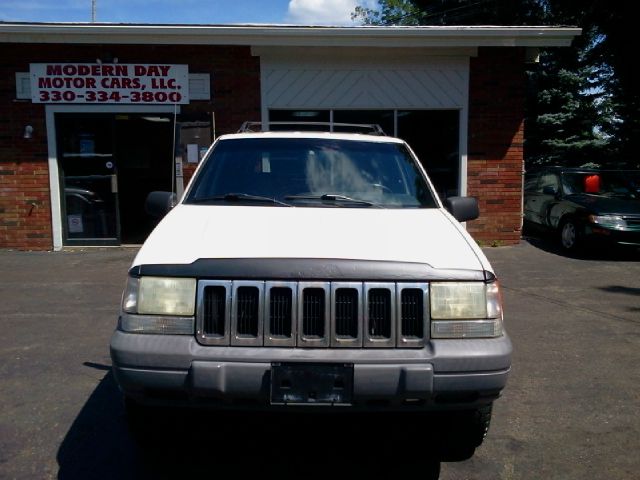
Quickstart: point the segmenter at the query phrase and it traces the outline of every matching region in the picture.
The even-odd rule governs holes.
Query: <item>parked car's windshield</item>
[[[185,201],[189,204],[239,201],[264,205],[313,207],[322,206],[403,208],[431,208],[437,206],[434,197],[406,147],[401,144],[334,139],[300,138],[248,138],[223,140],[217,144],[201,169]]]
[[[566,195],[577,194],[590,194],[616,196],[634,198],[640,198],[640,173],[628,172],[564,172],[562,175],[562,185],[563,191]]]

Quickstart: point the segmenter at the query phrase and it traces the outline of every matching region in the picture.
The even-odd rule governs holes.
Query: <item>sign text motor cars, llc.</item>
[[[77,64],[69,63],[51,64],[35,63],[30,65],[32,103],[83,103],[132,104],[188,104],[189,100],[188,65],[142,64]]]

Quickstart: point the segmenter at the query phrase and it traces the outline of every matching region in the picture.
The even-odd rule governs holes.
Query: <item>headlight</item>
[[[158,315],[193,316],[195,308],[196,282],[194,278],[141,277],[143,278],[129,278],[123,297],[123,312],[132,313]]]
[[[431,323],[431,338],[483,338],[498,337],[503,334],[502,323],[502,305],[499,287],[497,282],[487,284],[482,282],[435,282],[430,285]]]
[[[606,228],[615,229],[626,229],[627,225],[626,221],[622,217],[613,215],[589,215],[588,219],[592,223],[599,225]]]

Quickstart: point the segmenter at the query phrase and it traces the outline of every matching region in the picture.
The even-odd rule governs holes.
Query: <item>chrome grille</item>
[[[312,347],[342,347],[353,348],[366,347],[423,347],[428,331],[428,284],[412,283],[348,282],[305,282],[200,280],[198,284],[197,335],[199,343],[206,345]]]
[[[263,298],[264,282],[242,281],[232,281],[231,333],[231,345],[263,345],[262,333],[263,305]]]
[[[290,288],[282,287],[273,287],[271,291],[269,306],[269,330],[274,337],[290,338],[292,333],[292,292]]]
[[[198,341],[203,344],[210,345],[229,345],[230,339],[231,297],[232,281],[225,281],[212,280],[198,282],[197,300],[198,298],[197,309],[196,328]]]
[[[363,334],[362,330],[363,318],[363,287],[361,282],[332,282],[331,287],[331,316],[332,320],[331,343],[331,347],[361,347],[363,343]]]
[[[298,286],[296,282],[265,282],[265,311],[264,316],[266,323],[264,329],[264,345],[269,346],[296,346],[297,324],[297,313],[296,308],[297,304]]]
[[[422,291],[418,289],[404,289],[401,294],[401,331],[403,336],[411,338],[421,338],[424,334],[424,328],[422,320],[424,309],[422,295]]]
[[[298,346],[323,347],[329,346],[329,342],[330,296],[330,284],[327,282],[301,282],[298,284],[299,292],[299,327]]]
[[[303,291],[303,302],[302,329],[304,337],[324,337],[324,319],[325,313],[324,308],[325,298],[325,294],[324,290],[315,288],[310,288]]]
[[[369,319],[368,327],[370,337],[380,339],[389,339],[391,336],[391,292],[387,289],[373,289],[369,291],[368,305]]]
[[[225,333],[226,305],[226,289],[222,286],[209,286],[204,289],[203,324],[203,330],[208,335],[223,337]]]
[[[337,336],[347,338],[358,338],[358,290],[346,288],[336,289],[335,302],[335,332]]]
[[[364,345],[371,347],[391,347],[396,346],[395,334],[396,328],[396,308],[395,287],[395,283],[365,283],[365,336]]]
[[[259,290],[255,287],[250,286],[237,288],[237,334],[240,336],[257,337],[258,333]]]

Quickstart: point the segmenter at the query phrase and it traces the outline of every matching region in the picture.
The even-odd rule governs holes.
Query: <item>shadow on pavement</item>
[[[640,261],[640,249],[631,247],[617,247],[610,245],[590,245],[585,248],[580,253],[570,254],[562,250],[556,238],[551,234],[544,232],[529,233],[523,235],[522,240],[537,248],[546,252],[564,257],[588,261],[598,261],[602,260],[617,261]]]
[[[428,449],[421,440],[428,426],[412,417],[397,415],[367,414],[281,414],[159,409],[153,414],[154,422],[133,438],[125,422],[124,409],[113,375],[108,372],[86,403],[63,440],[57,455],[60,479],[157,479],[206,477],[226,472],[245,475],[258,474],[262,477],[294,478],[356,475],[360,477],[370,474],[376,478],[390,478],[417,473],[423,480],[438,479],[439,463],[428,458]]]

